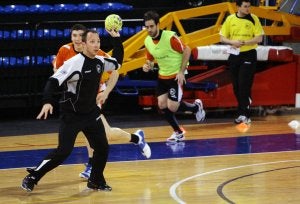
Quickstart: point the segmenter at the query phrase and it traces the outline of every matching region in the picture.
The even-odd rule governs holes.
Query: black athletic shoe
[[[34,185],[38,184],[37,183],[35,177],[29,174],[29,175],[26,176],[23,180],[21,186],[21,188],[27,191],[27,192],[31,192],[34,188]]]
[[[31,174],[35,171],[35,168],[26,168],[26,171]]]
[[[90,190],[91,189],[101,191],[112,191],[112,188],[105,183],[99,184],[99,185],[94,183],[90,181],[88,181],[87,186]]]

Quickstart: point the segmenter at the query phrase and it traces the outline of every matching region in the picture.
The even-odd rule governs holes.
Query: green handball
[[[107,16],[105,20],[105,27],[107,30],[111,30],[114,29],[116,31],[120,31],[122,28],[122,20],[120,16],[116,14],[111,14]]]

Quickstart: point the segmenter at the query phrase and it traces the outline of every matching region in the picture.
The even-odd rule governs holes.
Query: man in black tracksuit
[[[34,187],[38,182],[46,173],[60,165],[72,152],[77,135],[81,131],[84,133],[94,151],[92,162],[92,172],[87,184],[89,189],[112,191],[111,187],[107,185],[103,174],[107,160],[109,147],[103,124],[100,118],[101,110],[97,104],[103,104],[118,80],[118,74],[116,70],[119,68],[123,60],[124,52],[122,44],[118,33],[114,31],[109,31],[113,37],[114,48],[112,56],[109,58],[95,55],[100,48],[100,39],[98,33],[93,30],[88,30],[82,35],[83,47],[83,52],[76,55],[68,60],[59,68],[57,72],[50,77],[45,87],[43,101],[43,107],[36,119],[46,119],[49,113],[51,114],[53,110],[53,94],[59,87],[63,86],[63,93],[60,101],[61,121],[59,131],[59,136],[58,147],[43,159],[43,160],[35,169],[28,169],[29,174],[24,178],[21,187],[28,191],[32,191]],[[107,83],[107,87],[104,92],[98,93],[102,72],[112,70],[111,76]]]

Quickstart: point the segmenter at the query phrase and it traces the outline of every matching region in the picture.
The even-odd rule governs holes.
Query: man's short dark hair
[[[251,4],[251,0],[236,0],[236,5],[240,7],[241,6],[243,2],[248,2],[246,3],[250,2]]]
[[[82,35],[82,41],[85,42],[86,42],[88,33],[94,33],[98,34],[98,32],[96,30],[88,29],[86,30],[85,31]]]
[[[75,30],[81,30],[86,31],[87,29],[84,25],[80,24],[74,24],[71,28],[71,32]]]
[[[160,17],[158,13],[154,11],[149,11],[145,13],[144,16],[144,21],[147,21],[152,20],[156,23],[154,24],[157,24],[159,23],[159,19]]]

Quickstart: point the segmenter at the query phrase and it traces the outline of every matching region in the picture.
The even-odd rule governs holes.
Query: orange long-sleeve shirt
[[[75,51],[73,43],[72,42],[67,44],[66,44],[60,47],[60,48],[57,54],[55,59],[54,59],[52,63],[54,68],[57,69],[61,66],[62,66],[64,62],[79,53],[76,51]],[[107,56],[109,55],[100,49],[97,54],[97,55],[102,56]]]

